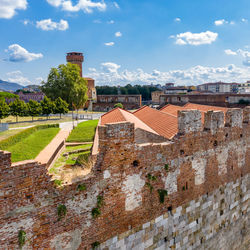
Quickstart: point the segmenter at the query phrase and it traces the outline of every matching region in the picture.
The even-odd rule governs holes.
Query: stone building
[[[140,108],[142,104],[141,95],[97,95],[97,99],[96,103],[93,104],[93,110],[96,111],[108,111],[114,108],[114,105],[117,103],[122,103],[124,109],[131,110]]]

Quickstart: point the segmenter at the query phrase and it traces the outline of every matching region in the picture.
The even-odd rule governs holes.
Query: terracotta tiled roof
[[[108,112],[101,116],[101,125],[106,125],[104,124],[110,123],[125,122],[126,120],[124,116],[122,114],[121,109],[117,108],[115,109],[114,109]]]
[[[179,110],[185,110],[185,108],[184,107],[170,104],[168,104],[159,110],[162,112],[163,112],[174,115],[175,116],[177,116]]]
[[[228,109],[229,108],[214,106],[205,105],[190,103],[188,103],[183,106],[187,109],[197,109],[201,111],[206,112],[210,110],[217,111],[223,111],[225,113]]]
[[[160,135],[165,137],[166,138],[171,139],[178,131],[178,126],[177,117],[173,115],[165,113],[155,109],[153,109],[147,106],[143,106],[143,107],[134,112],[133,114],[141,120]]]
[[[124,110],[120,108],[116,108],[103,115],[101,118],[101,123],[99,124],[104,125],[110,123],[124,122],[127,121],[135,124],[135,128],[140,128],[149,132],[156,134],[159,134],[151,128],[146,124],[138,118],[132,113],[128,111]]]

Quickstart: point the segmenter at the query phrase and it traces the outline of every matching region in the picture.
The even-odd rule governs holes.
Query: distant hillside
[[[15,91],[19,89],[21,89],[25,86],[20,85],[20,84],[8,82],[6,81],[0,80],[0,88],[1,90],[10,91]]]

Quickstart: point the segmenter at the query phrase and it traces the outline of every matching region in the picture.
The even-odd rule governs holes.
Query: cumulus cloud
[[[92,13],[94,8],[100,11],[105,11],[107,6],[104,0],[98,2],[94,2],[91,0],[77,0],[79,1],[75,4],[73,4],[71,0],[47,0],[47,2],[51,5],[55,7],[59,7],[63,10],[71,12],[77,12],[81,10],[85,12],[86,13]]]
[[[243,18],[240,20],[244,23],[248,23],[248,20],[244,18]]]
[[[237,55],[237,52],[231,50],[231,49],[228,49],[224,50],[225,54],[230,55]]]
[[[106,23],[110,24],[114,24],[115,23],[114,20],[111,20]]]
[[[119,72],[117,72],[118,70],[121,66],[115,63],[109,62],[104,62],[106,63],[102,63],[101,66],[103,71],[107,73],[117,74]]]
[[[179,22],[181,22],[181,19],[177,17],[177,18],[174,19],[174,21],[178,23]]]
[[[16,10],[24,10],[26,9],[28,4],[27,1],[28,0],[0,0],[0,18],[10,19],[11,18],[16,14]]]
[[[242,63],[244,64],[242,65],[249,67],[250,65],[250,51],[239,49],[237,51],[233,51],[229,49],[228,49],[224,51],[226,52],[225,53],[228,55],[235,55],[233,56],[237,55],[242,57],[243,59]]]
[[[17,44],[11,44],[6,51],[7,52],[9,53],[9,58],[8,60],[12,62],[29,62],[43,57],[44,56],[40,53],[31,53],[29,52],[24,48]]]
[[[58,22],[54,22],[50,19],[43,19],[45,20],[37,21],[36,23],[36,27],[45,31],[55,30],[59,30],[63,31],[68,29],[69,26],[67,21],[62,19],[57,23]]]
[[[207,82],[221,81],[230,82],[234,81],[237,82],[243,82],[249,79],[250,72],[250,68],[244,67],[246,68],[237,67],[232,64],[222,67],[207,67],[198,65],[194,67],[182,70],[173,70],[162,72],[156,69],[151,72],[144,72],[141,68],[133,71],[126,70],[121,70],[121,66],[113,62],[106,62],[102,63],[99,69],[92,68],[89,71],[89,76],[95,79],[98,85],[111,85],[142,84],[152,84],[150,83],[159,84],[157,83],[164,84],[167,82],[174,82],[178,85],[192,85],[196,85],[201,84]]]
[[[117,37],[121,37],[122,35],[123,34],[119,31],[115,33],[116,38]]]
[[[106,46],[110,46],[108,47],[113,46],[114,46],[115,43],[113,42],[108,42],[103,44]]]
[[[216,41],[217,37],[218,37],[218,33],[216,33],[209,31],[205,31],[207,32],[195,33],[188,32],[177,34],[176,36],[172,36],[170,37],[176,39],[176,42],[174,42],[178,45],[187,45],[187,44],[196,46],[206,44],[210,44]]]
[[[18,83],[19,84],[23,85],[27,85],[31,84],[31,81],[26,77],[24,77],[22,72],[18,70],[19,71],[14,71],[6,73],[7,77],[8,76],[7,80],[10,82]]]

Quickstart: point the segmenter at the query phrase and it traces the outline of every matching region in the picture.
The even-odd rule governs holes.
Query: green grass
[[[64,152],[70,152],[75,150],[84,149],[90,149],[92,146],[92,142],[91,144],[87,144],[75,146],[67,146]]]
[[[23,130],[21,129],[17,129],[13,130],[8,130],[1,132],[0,133],[0,141],[4,140],[16,134],[17,134]]]
[[[18,142],[13,145],[9,146],[4,149],[12,153],[11,158],[12,158],[12,162],[16,162],[31,159],[33,159],[44,149],[60,130],[59,128],[55,128],[51,128],[41,129],[34,132],[29,135],[25,138]]]
[[[57,173],[57,169],[65,165],[65,164],[72,165],[76,164],[77,162],[76,158],[80,157],[80,158],[84,156],[82,155],[86,155],[90,154],[90,150],[89,151],[72,154],[68,156],[68,159],[65,155],[64,157],[63,154],[68,152],[80,149],[89,149],[92,147],[92,144],[85,144],[87,145],[71,146],[66,146],[65,150],[61,153],[60,157],[56,160],[52,167],[49,169],[49,173]]]
[[[74,128],[67,139],[67,142],[90,142],[94,140],[95,131],[98,123],[98,120],[92,120],[84,122],[83,122],[79,124],[78,125],[75,129]]]

